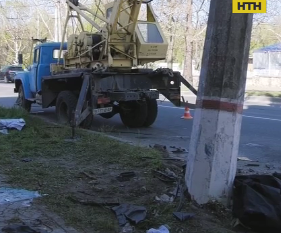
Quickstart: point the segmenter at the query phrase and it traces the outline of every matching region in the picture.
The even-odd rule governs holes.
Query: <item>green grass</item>
[[[246,91],[247,95],[250,96],[259,96],[274,97],[281,97],[281,92],[275,91],[269,92],[271,91]]]
[[[151,175],[151,169],[161,169],[164,165],[161,159],[161,154],[154,149],[132,146],[109,138],[101,134],[90,133],[83,130],[77,130],[78,141],[64,140],[70,138],[71,134],[70,128],[47,123],[38,117],[32,116],[18,109],[7,109],[0,107],[0,118],[24,118],[27,126],[21,131],[11,130],[8,135],[0,134],[0,170],[2,174],[7,176],[10,186],[32,190],[37,190],[41,193],[48,195],[34,201],[37,205],[45,204],[50,210],[59,214],[70,225],[85,232],[94,232],[109,233],[119,232],[118,223],[114,214],[111,210],[103,206],[89,206],[74,202],[72,198],[99,202],[114,202],[127,203],[146,206],[148,210],[148,215],[145,221],[137,225],[137,232],[143,232],[152,227],[156,228],[163,224],[167,224],[172,228],[171,232],[178,232],[174,229],[189,229],[193,232],[207,232],[212,233],[229,232],[218,224],[205,220],[201,210],[195,210],[199,217],[194,220],[182,223],[175,220],[172,214],[178,203],[162,204],[155,202],[155,197],[168,192],[168,188],[172,188]],[[138,178],[122,183],[117,181],[116,177],[120,172],[135,171]],[[184,210],[190,212],[190,205],[186,204]]]

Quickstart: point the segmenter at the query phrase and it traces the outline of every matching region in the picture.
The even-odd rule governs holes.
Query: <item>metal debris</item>
[[[155,177],[164,182],[174,182],[176,181],[176,177],[170,175],[162,172],[161,171],[153,170],[152,172]]]
[[[169,196],[165,194],[161,195],[160,197],[156,196],[155,199],[158,201],[163,202],[170,203],[174,201],[174,198]]]
[[[128,223],[128,219],[129,220],[134,223],[137,224],[142,221],[145,220],[147,213],[147,212],[146,208],[142,206],[138,206],[127,204],[122,204],[120,205],[111,209],[115,212],[115,213],[118,220],[120,226],[124,226]]]

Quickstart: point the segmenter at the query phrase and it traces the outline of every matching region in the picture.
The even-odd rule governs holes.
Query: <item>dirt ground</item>
[[[18,213],[23,207],[0,206],[0,227],[13,222],[30,222],[31,216],[36,215],[34,219],[42,223],[46,232],[76,232],[117,233],[122,232],[121,220],[128,220],[121,216],[117,217],[113,209],[125,203],[127,212],[134,206],[138,209],[129,215],[137,221],[142,220],[136,224],[128,221],[136,233],[142,233],[151,228],[157,228],[161,225],[166,224],[171,233],[188,232],[213,233],[244,232],[246,231],[231,228],[231,212],[218,203],[212,202],[204,206],[199,206],[191,202],[184,186],[184,161],[169,158],[166,152],[158,149],[138,147],[126,144],[99,134],[89,133],[81,130],[77,130],[77,136],[75,140],[70,139],[71,130],[65,127],[53,125],[14,109],[10,110],[0,108],[0,118],[23,117],[26,122],[26,127],[21,131],[9,131],[8,135],[0,134],[0,172],[5,179],[0,185],[29,190],[36,190],[45,196],[35,199],[30,206],[25,206],[24,212],[27,213],[28,217]],[[174,216],[173,212],[179,212],[187,214],[188,219],[181,221]],[[49,221],[51,220],[62,219],[60,224]],[[57,225],[61,226],[61,230],[53,231]],[[59,218],[54,217],[58,214]]]

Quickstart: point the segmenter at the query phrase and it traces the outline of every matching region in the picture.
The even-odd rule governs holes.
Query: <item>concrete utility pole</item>
[[[199,204],[205,204],[212,198],[223,201],[228,201],[231,194],[233,182],[236,174],[237,158],[239,146],[241,125],[247,70],[253,15],[251,14],[232,14],[232,0],[211,0],[207,31],[203,55],[199,86],[188,158],[186,176],[186,183],[190,193],[194,200]]]

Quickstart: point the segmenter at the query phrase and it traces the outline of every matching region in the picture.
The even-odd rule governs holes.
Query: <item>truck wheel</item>
[[[22,108],[28,112],[32,111],[31,110],[31,105],[32,105],[31,101],[29,101],[26,99],[25,98],[24,90],[22,86],[23,85],[20,85],[18,91],[18,98],[16,102],[17,105]]]
[[[128,127],[133,128],[142,127],[147,117],[147,106],[146,102],[142,101],[130,101],[132,102],[125,103],[120,109],[120,117],[124,125]]]
[[[56,113],[58,120],[61,124],[71,124],[72,116],[73,111],[75,111],[77,104],[77,97],[70,91],[63,91],[58,95],[56,105]],[[87,116],[85,120],[80,123],[80,127],[83,128],[88,129],[91,127],[93,120],[93,115],[92,113]],[[83,109],[84,110],[86,106],[84,106]]]
[[[148,127],[152,125],[155,121],[157,117],[158,113],[158,107],[157,100],[155,99],[147,99],[147,117],[143,125],[144,127]]]
[[[76,109],[77,99],[75,95],[70,91],[63,91],[59,93],[59,94],[56,101],[56,115],[59,123],[64,124],[70,124],[73,111]]]

